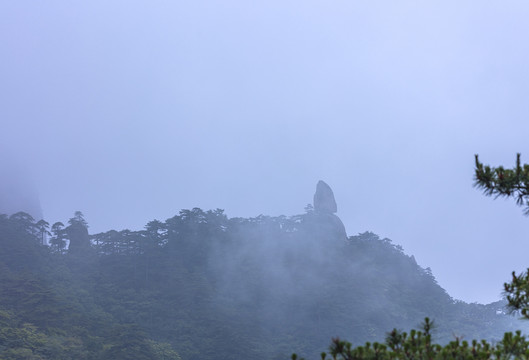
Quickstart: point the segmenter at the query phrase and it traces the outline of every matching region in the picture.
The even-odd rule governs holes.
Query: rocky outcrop
[[[313,232],[324,238],[342,240],[346,240],[347,236],[345,228],[340,218],[333,213],[337,213],[337,206],[332,189],[325,182],[320,180],[317,184],[316,191],[314,198],[314,211],[312,214],[312,223],[314,226]]]
[[[77,253],[81,254],[91,249],[90,244],[90,239],[87,227],[80,224],[76,223],[69,226],[65,229],[67,233],[69,240],[70,240],[68,250],[70,254]]]
[[[329,185],[324,182],[325,181],[320,180],[317,184],[316,192],[314,196],[314,210],[318,212],[327,213],[337,213],[337,205],[334,196],[333,192]]]
[[[70,240],[68,250],[69,254],[85,254],[91,251],[90,237],[88,231],[88,227],[83,215],[81,211],[76,211],[74,217],[68,221],[70,225],[65,229],[69,239]]]

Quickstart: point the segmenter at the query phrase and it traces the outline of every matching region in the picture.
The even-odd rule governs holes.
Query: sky
[[[529,163],[527,144],[529,104],[529,4],[525,1],[284,1],[94,1],[0,2],[0,159],[4,159],[3,189],[17,172],[23,192],[38,193],[42,213],[47,222],[67,221],[77,209],[83,212],[92,233],[116,229],[140,230],[151,219],[165,220],[184,208],[224,209],[229,217],[300,214],[312,199],[318,179],[326,181],[334,190],[340,216],[350,236],[369,230],[400,245],[424,267],[430,267],[442,287],[457,300],[485,303],[498,300],[512,270],[521,271],[529,267],[529,219],[513,201],[486,197],[473,186],[474,153],[490,165],[514,166],[517,151]]]

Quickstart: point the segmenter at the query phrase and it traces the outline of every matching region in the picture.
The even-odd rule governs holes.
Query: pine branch
[[[480,162],[477,153],[475,156],[475,165],[474,186],[483,190],[484,194],[488,196],[503,197],[514,197],[518,206],[528,206],[524,212],[527,215],[529,215],[529,165],[525,164],[522,167],[520,159],[521,155],[518,152],[516,160],[516,166],[512,169],[506,169],[501,166],[494,168]]]

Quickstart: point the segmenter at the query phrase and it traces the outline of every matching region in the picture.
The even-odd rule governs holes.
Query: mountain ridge
[[[254,359],[285,359],[293,352],[313,359],[329,344],[331,337],[339,336],[359,345],[366,341],[381,341],[392,328],[406,329],[417,326],[427,315],[439,325],[435,337],[442,342],[452,341],[454,334],[471,338],[498,339],[506,332],[523,326],[512,317],[497,313],[501,304],[468,304],[454,299],[438,284],[430,270],[420,267],[413,256],[406,255],[400,246],[369,232],[342,238],[333,220],[310,209],[304,214],[285,217],[228,218],[221,209],[205,211],[195,208],[183,211],[163,222],[152,220],[140,231],[121,230],[89,235],[91,251],[72,251],[39,245],[39,230],[25,217],[2,217],[0,267],[9,269],[2,274],[31,274],[35,284],[48,284],[55,300],[46,301],[64,318],[51,327],[46,311],[33,315],[24,307],[15,306],[13,287],[2,292],[9,295],[0,302],[0,308],[27,323],[35,324],[47,336],[81,324],[90,341],[100,344],[91,349],[80,335],[75,337],[79,351],[98,353],[98,357],[126,358],[125,334],[134,334],[147,355],[154,359],[154,349],[161,344],[185,359],[231,359],[245,356]],[[115,330],[111,343],[97,335],[100,326]],[[51,236],[72,237],[83,233],[64,230]],[[36,291],[30,289],[25,296],[30,301]],[[77,225],[87,223],[76,213]]]

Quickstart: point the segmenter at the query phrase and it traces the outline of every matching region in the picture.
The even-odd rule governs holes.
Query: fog
[[[34,205],[23,205],[19,195],[39,191],[31,199],[49,223],[68,220],[77,209],[84,212],[91,233],[123,228],[140,229],[151,219],[167,219],[183,208],[224,209],[228,217],[301,214],[320,178],[332,186],[338,203],[338,213],[350,236],[368,230],[399,244],[424,267],[430,267],[442,287],[454,298],[485,303],[497,300],[504,282],[510,280],[510,271],[525,269],[529,220],[512,201],[488,198],[472,187],[474,153],[486,163],[513,165],[517,151],[529,163],[526,147],[529,46],[527,41],[529,5],[519,0],[507,3],[439,1],[420,4],[409,1],[344,2],[290,1],[249,2],[244,1],[180,2],[92,1],[88,3],[50,1],[43,3],[4,2],[0,3],[0,36],[2,59],[0,70],[0,150],[2,154],[1,195],[3,212]]]

